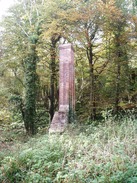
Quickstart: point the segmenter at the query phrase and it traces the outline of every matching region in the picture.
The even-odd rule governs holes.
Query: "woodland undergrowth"
[[[65,133],[60,135],[47,135],[49,134],[42,135],[38,135],[30,139],[26,142],[15,146],[11,153],[4,155],[0,157],[0,182],[5,183],[136,183],[137,181],[137,119],[126,118],[123,120],[119,120],[107,119],[107,121],[97,124],[92,123],[89,125],[70,125]]]

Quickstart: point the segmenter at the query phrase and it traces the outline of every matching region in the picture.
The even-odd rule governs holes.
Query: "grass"
[[[95,124],[79,126],[75,125],[71,125],[66,132],[62,135],[47,135],[49,134],[41,135],[37,135],[36,137],[32,138],[26,143],[22,143],[19,148],[14,148],[14,151],[1,159],[0,166],[0,182],[5,183],[77,183],[137,183],[137,121],[129,118],[122,121],[118,121],[108,120],[101,124],[95,125]]]

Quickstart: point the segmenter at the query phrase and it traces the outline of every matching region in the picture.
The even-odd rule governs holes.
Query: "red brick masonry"
[[[59,56],[60,60],[59,67],[59,108],[58,112],[55,112],[54,116],[49,129],[49,133],[63,132],[64,131],[66,126],[67,126],[68,120],[68,116],[70,108],[73,112],[75,109],[75,86],[74,82],[75,78],[74,61],[74,50],[71,44],[63,44],[59,46]]]

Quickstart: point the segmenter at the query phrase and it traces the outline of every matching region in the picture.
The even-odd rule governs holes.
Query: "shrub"
[[[136,183],[137,181],[137,121],[129,119],[121,122],[108,121],[103,124],[95,125],[91,125],[78,127],[74,130],[74,126],[70,127],[68,131],[62,135],[45,135],[41,136],[30,139],[28,143],[22,147],[21,151],[20,151],[12,156],[7,157],[1,162],[1,166],[0,170],[1,174],[0,179],[1,182],[11,183],[15,182],[28,183],[87,183]],[[71,129],[73,129],[73,134],[71,130]]]

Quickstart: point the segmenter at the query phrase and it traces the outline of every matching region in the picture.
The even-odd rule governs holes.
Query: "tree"
[[[37,75],[36,71],[38,59],[37,51],[36,49],[41,31],[40,32],[41,26],[41,22],[40,15],[38,9],[39,4],[36,4],[35,1],[27,0],[28,1],[21,2],[14,6],[10,11],[10,15],[4,19],[3,26],[4,27],[3,34],[3,40],[5,48],[5,54],[8,55],[10,60],[13,58],[16,59],[16,63],[20,62],[23,66],[24,74],[24,80],[25,78],[24,85],[24,90],[25,96],[24,101],[24,113],[23,117],[26,130],[29,135],[32,135],[36,133],[35,121],[36,113],[36,107],[37,85]],[[13,56],[12,54],[13,50],[11,49],[10,48],[12,43],[15,48],[16,46],[16,50],[14,50],[15,54]],[[9,36],[9,38],[8,43],[6,40],[7,36]],[[43,1],[39,1],[40,4]]]
[[[128,18],[127,14],[125,14],[124,3],[123,1],[115,1],[111,0],[103,4],[104,18],[104,35],[107,39],[105,41],[109,40],[107,49],[109,54],[109,56],[111,59],[108,70],[110,73],[109,81],[111,81],[111,88],[113,91],[112,95],[114,100],[112,101],[114,104],[114,111],[117,115],[118,114],[120,103],[120,102],[124,97],[126,93],[126,96],[128,91],[129,93],[129,62],[127,50],[129,47],[128,41],[129,37]]]
[[[76,28],[74,28],[73,33],[76,40],[76,43],[78,46],[83,48],[83,52],[85,52],[89,66],[89,101],[89,108],[90,112],[89,113],[90,119],[94,120],[96,119],[97,107],[97,99],[98,94],[97,90],[98,86],[97,86],[99,75],[102,73],[108,62],[103,62],[99,60],[100,55],[97,53],[101,52],[101,49],[100,44],[97,40],[101,39],[101,31],[100,27],[101,23],[100,21],[101,17],[101,12],[100,14],[99,6],[100,2],[98,1],[91,0],[85,1],[81,1],[79,0],[76,6],[78,7],[76,9],[77,13],[77,17],[74,24]]]
[[[101,111],[107,108],[114,108],[115,113],[118,113],[119,107],[123,101],[128,102],[136,92],[136,68],[132,66],[136,64],[136,39],[137,21],[135,12],[137,6],[133,3],[134,15],[132,16],[133,11],[130,5],[133,1],[117,0],[96,1],[94,0],[78,0],[74,1],[56,0],[49,1],[37,0],[25,0],[17,3],[10,11],[7,17],[2,22],[1,36],[2,40],[2,53],[0,59],[2,66],[0,69],[1,80],[7,92],[6,95],[11,96],[18,101],[27,133],[34,134],[42,113],[50,116],[50,122],[52,119],[58,103],[58,44],[63,43],[72,42],[75,48],[76,74],[77,111],[81,118],[95,120],[101,113]]]
[[[73,10],[72,2],[68,2],[61,0],[55,0],[50,2],[50,6],[49,7],[49,2],[45,2],[44,4],[44,8],[47,10],[46,14],[43,15],[43,17],[47,23],[47,24],[44,25],[45,33],[44,31],[43,36],[47,45],[47,49],[49,49],[50,56],[49,61],[49,65],[50,85],[50,89],[48,97],[50,102],[49,111],[50,116],[50,120],[52,120],[56,107],[56,101],[59,99],[56,97],[58,93],[58,91],[57,86],[58,88],[58,81],[57,77],[58,69],[57,48],[58,44],[61,39],[65,41],[67,39],[69,39],[69,33],[70,27],[72,24],[72,20],[71,22],[70,17],[69,12],[70,14]]]

